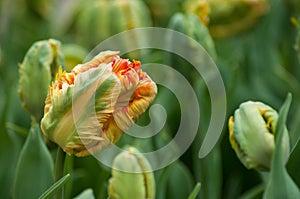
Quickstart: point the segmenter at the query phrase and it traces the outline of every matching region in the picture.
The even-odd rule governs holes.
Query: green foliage
[[[199,183],[197,183],[192,192],[189,196],[188,199],[194,199],[197,197],[199,190],[200,192],[201,184]]]
[[[94,197],[92,189],[87,189],[85,190],[77,196],[73,199],[92,199],[96,198]]]
[[[287,172],[284,165],[283,155],[283,151],[282,146],[286,119],[287,119],[288,112],[291,102],[292,98],[290,94],[289,94],[281,109],[280,109],[278,121],[276,127],[275,138],[276,144],[274,153],[272,158],[272,162],[270,174],[270,178],[263,197],[265,199],[274,199],[287,198],[292,199],[300,197],[300,191],[299,189]]]
[[[62,187],[67,181],[68,179],[69,181],[70,175],[71,174],[68,174],[66,175],[56,182],[48,189],[38,198],[41,199],[46,199],[50,198],[55,195],[55,194],[58,190],[62,188]]]
[[[41,135],[40,129],[37,123],[33,123],[28,136],[24,145],[21,152],[17,165],[14,183],[13,198],[17,199],[20,198],[36,198],[42,194],[49,187],[50,187],[54,180],[53,167],[53,161],[51,156],[42,138],[42,133]]]
[[[122,0],[124,1],[114,0],[110,1],[106,0],[98,1],[89,0],[82,5],[79,13],[78,20],[76,20],[77,30],[78,34],[77,35],[79,42],[83,45],[89,48],[94,47],[100,42],[108,38],[113,35],[123,31],[135,28],[151,26],[152,22],[150,16],[149,10],[142,0]],[[139,41],[139,35],[136,35],[137,39],[136,41]],[[123,41],[125,45],[127,41]]]
[[[193,189],[194,180],[189,170],[182,162],[178,161],[176,161],[169,166],[160,173],[157,173],[157,191],[156,198],[160,199],[169,198],[187,198],[192,191]]]
[[[16,141],[16,137],[9,133],[5,125],[5,122],[7,118],[8,113],[7,113],[9,105],[10,95],[10,93],[1,93],[2,99],[3,100],[0,104],[0,109],[1,113],[0,118],[0,163],[1,161],[0,168],[0,185],[2,190],[0,193],[0,197],[3,198],[8,198],[11,196],[14,176],[16,167],[15,166],[17,163],[17,159],[19,151],[18,148],[18,144]],[[1,83],[0,87],[2,87]],[[0,92],[2,91],[1,89]]]
[[[206,199],[231,198],[251,199],[262,198],[299,198],[300,174],[299,170],[300,160],[300,31],[299,27],[300,5],[299,0],[282,0],[234,1],[208,0],[211,12],[201,13],[198,0],[68,0],[64,1],[2,0],[0,4],[0,185],[0,198],[20,198],[24,199],[61,197],[82,199],[107,198],[112,169],[105,166],[92,156],[80,158],[63,154],[56,159],[57,145],[43,138],[38,122],[43,114],[45,97],[48,91],[47,87],[55,77],[58,65],[64,65],[63,56],[68,70],[84,61],[89,51],[102,41],[117,33],[136,27],[153,26],[169,28],[185,34],[202,45],[217,65],[225,84],[227,99],[227,113],[228,118],[241,103],[250,100],[263,102],[277,109],[281,106],[276,132],[276,146],[272,157],[271,170],[267,173],[260,173],[255,170],[247,170],[240,162],[229,143],[227,124],[224,124],[223,133],[219,141],[209,155],[202,159],[197,157],[211,118],[211,107],[210,94],[203,79],[184,58],[159,50],[148,50],[145,54],[133,52],[128,54],[131,58],[139,59],[143,55],[142,64],[150,62],[168,64],[184,75],[192,86],[198,98],[201,118],[198,133],[191,147],[177,160],[167,167],[154,171],[156,188],[156,198],[189,199],[201,198]],[[150,152],[162,148],[172,140],[180,123],[180,106],[174,94],[159,84],[159,91],[155,103],[162,104],[168,115],[165,125],[158,134],[148,139],[136,139],[127,134],[122,137],[117,146],[131,145],[143,152]],[[285,166],[282,160],[282,128],[286,124],[290,139],[291,153]],[[41,40],[47,41],[50,37],[61,41],[62,47],[59,52],[49,44],[38,45],[34,42]],[[184,3],[188,3],[197,8],[192,15],[185,12]],[[139,119],[138,124],[147,125],[150,119],[147,112]],[[210,23],[205,24],[199,20],[199,16],[210,18]],[[30,115],[20,107],[23,101],[30,110]],[[126,40],[120,42],[124,48],[133,45]],[[20,83],[22,102],[18,96],[17,83]],[[134,35],[137,42],[143,39],[143,35]],[[289,91],[293,96],[293,102],[290,96],[283,102]],[[32,124],[31,113],[37,120]],[[162,120],[162,116],[158,115],[153,119]],[[121,50],[109,45],[110,50]],[[170,41],[181,43],[169,37]],[[33,44],[34,49],[29,50]]]

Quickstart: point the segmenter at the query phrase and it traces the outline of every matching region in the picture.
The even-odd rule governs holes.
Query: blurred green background
[[[296,0],[187,0],[183,1],[175,0],[67,0],[63,1],[31,0],[1,0],[0,7],[0,198],[18,198],[13,192],[18,159],[31,125],[30,114],[23,109],[17,92],[19,79],[18,66],[22,61],[27,51],[34,42],[51,38],[61,41],[66,63],[65,69],[69,70],[76,64],[81,63],[90,51],[103,40],[122,31],[138,27],[155,26],[169,28],[179,31],[193,38],[203,46],[215,61],[222,76],[225,85],[227,98],[227,119],[241,103],[248,100],[261,101],[268,104],[278,110],[283,102],[288,92],[292,93],[293,99],[287,121],[292,150],[287,166],[288,172],[297,185],[300,186],[300,174],[298,170],[300,163],[300,146],[296,144],[299,138],[300,124],[300,26],[297,21],[300,16],[300,2]],[[211,199],[218,198],[232,199],[242,197],[248,190],[259,189],[263,181],[262,174],[254,170],[247,170],[239,161],[229,143],[227,123],[225,123],[221,138],[210,154],[203,159],[198,159],[198,152],[207,128],[210,120],[210,98],[205,84],[188,63],[172,54],[155,50],[150,50],[142,63],[152,62],[165,63],[173,67],[186,77],[193,87],[200,101],[201,117],[199,132],[193,144],[178,161],[163,169],[155,172],[157,198],[187,198],[197,182],[201,183],[199,198]],[[107,198],[108,179],[110,178],[110,169],[100,164],[92,157],[68,157],[72,163],[68,171],[71,175],[71,180],[65,185],[64,198],[72,198],[91,187],[95,198]],[[172,93],[160,87],[156,102],[164,106],[168,113],[168,119],[163,131],[146,143],[135,141],[125,137],[120,142],[130,142],[142,151],[157,149],[169,142],[174,135],[180,121],[179,106]],[[32,179],[24,179],[24,183],[42,183],[46,177],[35,176],[33,168]],[[54,161],[57,147],[55,143],[46,143]],[[146,112],[138,123],[144,124],[150,121]],[[127,55],[139,60],[135,53]],[[53,166],[44,172],[51,170]]]

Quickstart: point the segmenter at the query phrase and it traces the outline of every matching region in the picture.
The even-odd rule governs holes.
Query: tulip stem
[[[73,166],[74,156],[66,155],[65,156],[63,174],[64,175],[69,174],[67,173],[71,174],[71,178],[70,178],[71,180],[70,180],[64,185],[63,194],[64,197],[62,198],[71,198],[72,183],[72,174]]]
[[[55,168],[55,181],[57,181],[63,177],[64,167],[64,160],[65,154],[63,150],[59,147],[58,148],[56,157]],[[63,197],[63,189],[58,191],[55,197],[55,199],[62,199]]]
[[[259,173],[264,184],[267,184],[269,180],[270,177],[269,172],[264,172],[263,171],[259,172]]]

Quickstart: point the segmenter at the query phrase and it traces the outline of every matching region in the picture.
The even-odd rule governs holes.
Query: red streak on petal
[[[141,64],[140,62],[135,60],[132,62],[131,63],[128,59],[116,58],[112,61],[113,72],[123,75],[129,70],[131,69],[138,70]]]

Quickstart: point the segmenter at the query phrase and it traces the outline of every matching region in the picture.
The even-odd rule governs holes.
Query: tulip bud
[[[19,70],[19,96],[23,103],[23,107],[32,115],[38,120],[40,120],[43,114],[44,103],[46,98],[47,94],[48,87],[58,70],[59,66],[64,65],[64,60],[63,55],[60,49],[60,42],[52,39],[48,39],[50,40],[41,41],[34,43],[27,53],[23,61],[20,65]]]
[[[239,33],[247,30],[254,26],[260,17],[267,13],[269,9],[268,1],[264,0],[231,0],[227,1],[219,0],[209,0],[210,13],[209,17],[210,21],[209,26],[210,32],[213,37],[220,38],[229,37]]]
[[[146,158],[136,149],[131,147],[125,151],[121,153],[114,159],[112,169],[112,177],[109,182],[109,195],[111,199],[130,199],[134,198],[145,199],[155,199],[155,182],[153,173],[150,165]]]
[[[65,44],[67,45],[62,45],[62,50],[65,57],[66,67],[67,72],[68,71],[71,71],[73,67],[74,67],[79,64],[83,63],[84,60],[88,54],[88,51],[84,48],[78,45],[74,44]]]
[[[87,47],[93,47],[98,44],[102,41],[110,37],[123,31],[141,27],[148,27],[152,25],[152,22],[149,10],[144,1],[138,0],[103,0],[99,1],[95,0],[93,1],[89,1],[80,5],[77,21],[76,19],[75,24],[78,34],[78,38],[82,45],[87,45]],[[143,35],[131,35],[130,40],[136,42],[142,41]],[[129,44],[127,40],[121,40],[123,41],[119,44],[125,47]]]
[[[250,169],[254,168],[260,170],[269,170],[270,168],[273,151],[274,151],[275,143],[274,135],[277,123],[278,118],[278,114],[275,110],[268,106],[260,102],[254,102],[250,101],[241,104],[238,110],[235,110],[234,117],[230,117],[229,122],[229,136],[231,145],[240,160],[246,168]],[[284,151],[282,152],[284,161],[286,162],[288,158],[290,149],[289,142],[289,137],[287,129],[285,129],[282,142]]]
[[[210,9],[208,2],[208,0],[188,0],[186,1],[185,2],[184,7],[187,13],[191,13],[196,15],[201,22],[206,25],[209,23],[209,19]]]
[[[71,72],[67,73],[60,70],[55,80],[49,90],[44,111],[44,116],[41,122],[41,127],[42,131],[46,137],[55,142],[66,152],[78,156],[84,156],[98,152],[103,148],[117,142],[125,130],[129,128],[148,107],[153,100],[157,92],[156,84],[152,81],[150,77],[140,69],[140,62],[136,61],[132,62],[126,59],[122,59],[118,56],[118,52],[110,51],[105,51],[96,56],[94,59],[84,64],[80,64],[73,68]]]

